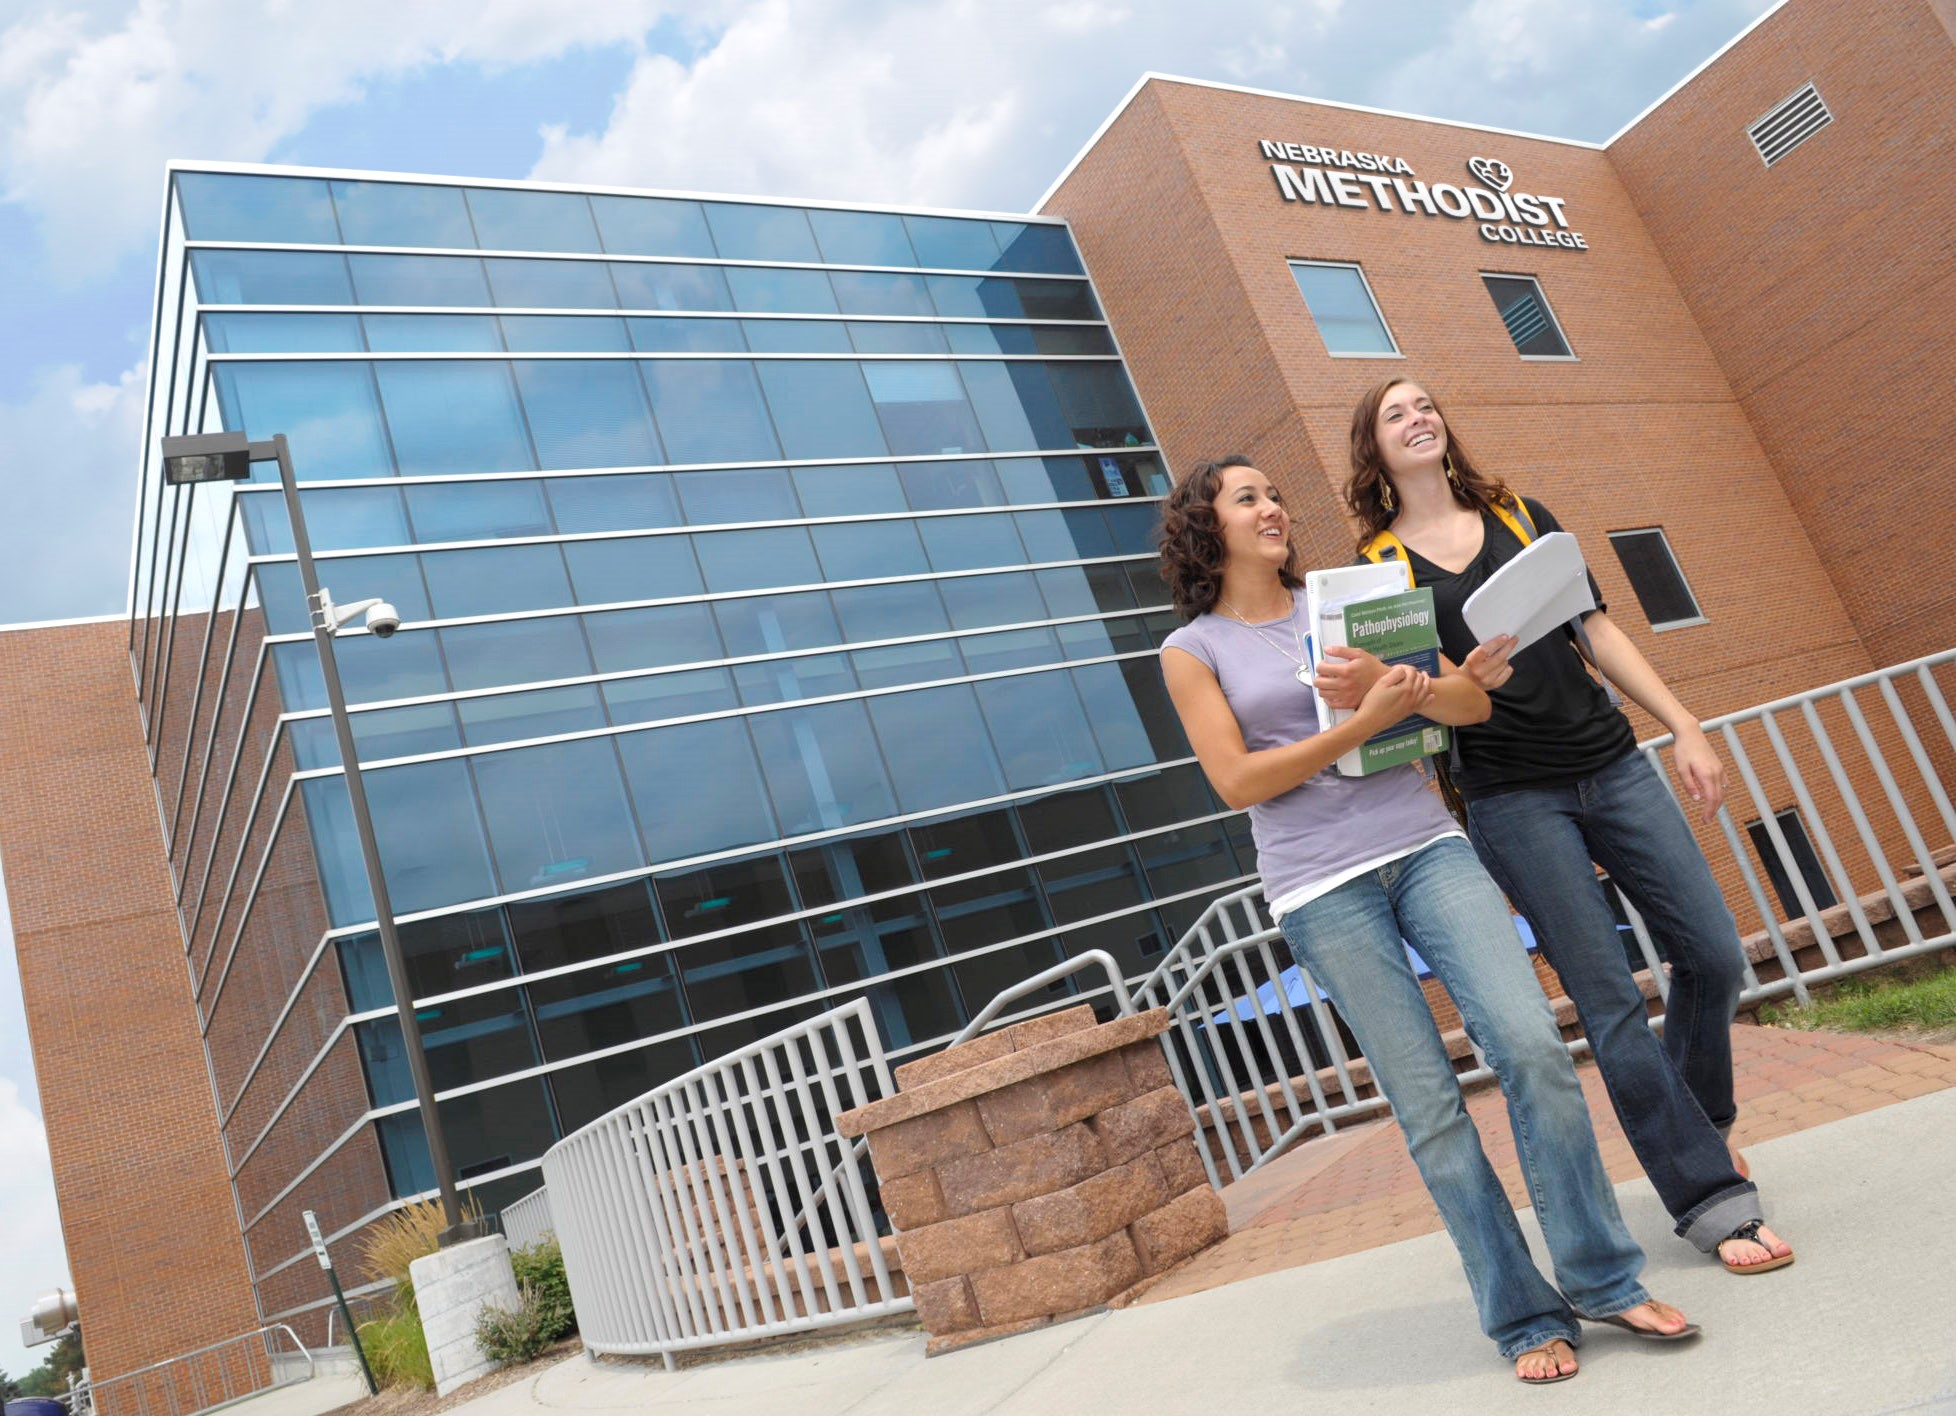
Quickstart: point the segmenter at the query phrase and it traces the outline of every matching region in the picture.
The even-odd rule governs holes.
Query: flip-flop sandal
[[[1739,1264],[1728,1261],[1720,1254],[1719,1261],[1728,1272],[1743,1276],[1750,1276],[1765,1273],[1791,1265],[1797,1256],[1790,1251],[1786,1254],[1753,1264]],[[1763,1219],[1752,1219],[1735,1229],[1720,1244],[1734,1240],[1739,1240],[1764,1246],[1758,1238],[1758,1232],[1763,1226]]]
[[[1675,1331],[1663,1331],[1640,1327],[1620,1315],[1598,1317],[1582,1314],[1584,1321],[1615,1327],[1630,1333],[1640,1339],[1661,1342],[1681,1341],[1698,1336],[1702,1330],[1698,1324],[1687,1322],[1684,1327]]]
[[[1559,1370],[1560,1358],[1556,1359],[1558,1369],[1547,1375],[1536,1377],[1527,1377],[1517,1374],[1517,1380],[1526,1385],[1546,1385],[1569,1379],[1579,1374],[1580,1366],[1575,1371],[1563,1372]],[[1570,1346],[1573,1356],[1574,1348],[1566,1339],[1551,1339],[1551,1340],[1518,1354],[1515,1360],[1538,1353],[1549,1353],[1549,1349],[1558,1343]]]

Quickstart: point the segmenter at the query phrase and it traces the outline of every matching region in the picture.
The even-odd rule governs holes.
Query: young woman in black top
[[[1759,1274],[1792,1262],[1792,1250],[1764,1225],[1759,1199],[1741,1156],[1724,1140],[1735,1117],[1730,1027],[1742,979],[1743,958],[1734,922],[1677,802],[1637,749],[1630,724],[1583,665],[1572,629],[1550,634],[1516,653],[1511,636],[1478,647],[1460,612],[1465,600],[1524,547],[1510,522],[1544,534],[1561,529],[1548,507],[1515,496],[1475,467],[1431,396],[1415,382],[1393,379],[1366,393],[1353,413],[1347,503],[1361,523],[1361,550],[1387,528],[1402,548],[1416,584],[1434,591],[1443,653],[1464,666],[1477,648],[1475,675],[1495,704],[1488,722],[1460,729],[1455,784],[1465,801],[1470,837],[1490,872],[1525,918],[1577,1008],[1622,1127],[1682,1236],[1738,1274]],[[1611,622],[1599,603],[1582,621],[1598,665],[1611,682],[1672,731],[1678,780],[1710,820],[1724,797],[1724,769],[1705,734],[1623,632]],[[1635,905],[1672,967],[1663,1042],[1653,1034],[1594,861]],[[1384,666],[1360,657],[1320,671],[1319,684],[1335,707],[1362,694]]]

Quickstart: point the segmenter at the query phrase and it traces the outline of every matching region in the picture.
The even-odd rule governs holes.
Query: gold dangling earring
[[[1395,500],[1390,482],[1383,478],[1379,478],[1379,498],[1383,510],[1389,513],[1394,512],[1396,508]]]
[[[1450,484],[1457,490],[1461,484],[1459,475],[1449,452],[1443,455],[1443,464],[1446,476]]]

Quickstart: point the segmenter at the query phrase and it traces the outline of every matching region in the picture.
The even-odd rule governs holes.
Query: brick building
[[[1951,313],[1946,134],[1956,128],[1956,19],[1940,0],[1788,0],[1606,145],[1567,142],[1171,78],[1144,79],[1027,219],[188,165],[174,171],[158,337],[151,435],[220,426],[292,434],[329,586],[400,602],[402,634],[341,641],[423,1028],[456,1161],[492,1208],[528,1188],[551,1140],[682,1069],[847,996],[870,996],[898,1052],[931,1049],[998,988],[1072,950],[1107,946],[1138,969],[1253,867],[1242,822],[1210,797],[1165,718],[1151,657],[1167,625],[1144,536],[1166,469],[1241,450],[1284,484],[1310,562],[1348,559],[1351,533],[1338,504],[1349,410],[1360,389],[1398,372],[1428,383],[1481,464],[1548,503],[1583,542],[1616,616],[1696,712],[1717,715],[1955,643]],[[17,749],[0,755],[0,834],[68,1248],[97,1374],[109,1375],[275,1319],[318,1337],[324,1291],[297,1224],[313,1208],[339,1245],[429,1179],[318,690],[281,511],[262,481],[230,495],[165,493],[147,452],[133,619],[0,633],[0,726]],[[812,571],[763,584],[733,579],[755,561]],[[1777,811],[1787,775],[1763,761],[1761,783]]]

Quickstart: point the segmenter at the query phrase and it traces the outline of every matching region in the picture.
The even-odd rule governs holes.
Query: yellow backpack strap
[[[1510,493],[1493,502],[1492,510],[1525,547],[1531,544],[1536,534],[1532,518],[1519,496]]]
[[[1398,537],[1388,530],[1380,530],[1364,547],[1362,553],[1366,559],[1374,563],[1396,560],[1403,562],[1406,566],[1409,588],[1415,587],[1416,579],[1405,547]]]

